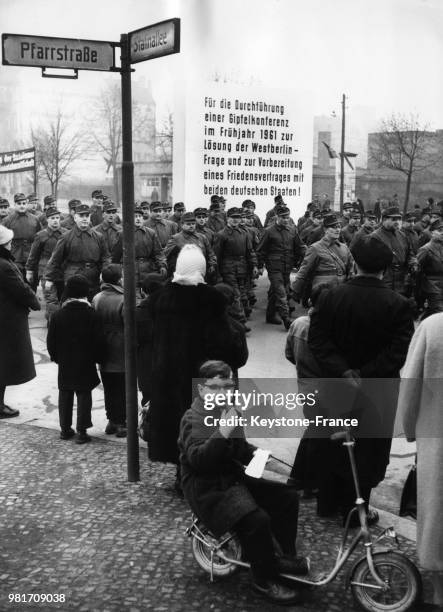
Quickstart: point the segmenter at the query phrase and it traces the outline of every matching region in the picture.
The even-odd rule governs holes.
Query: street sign
[[[22,35],[5,33],[2,37],[2,64],[48,68],[106,71],[115,70],[114,53],[115,43],[103,41]]]
[[[151,25],[129,33],[130,51],[130,63],[132,64],[180,52],[180,19],[174,18]]]
[[[0,173],[20,172],[25,171],[34,170],[35,162],[35,147],[26,149],[4,152],[0,153]]]

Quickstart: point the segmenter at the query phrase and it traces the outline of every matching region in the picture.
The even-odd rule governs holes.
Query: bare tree
[[[122,137],[122,119],[120,86],[115,83],[111,83],[101,91],[96,100],[96,107],[90,122],[90,134],[92,141],[91,146],[97,148],[103,157],[106,164],[106,173],[112,170],[114,198],[116,203],[120,203],[120,191],[118,167],[121,159]]]
[[[157,131],[156,138],[157,149],[160,161],[172,163],[173,137],[173,116],[171,112],[169,112],[163,119],[160,127]]]
[[[59,184],[63,177],[68,174],[68,170],[73,163],[82,156],[86,150],[84,133],[80,132],[72,133],[69,129],[69,120],[64,116],[60,106],[56,112],[54,118],[50,120],[46,126],[41,126],[31,131],[33,145],[36,150],[36,160],[39,174],[47,179],[51,186],[51,192],[56,198],[58,192]]]
[[[421,124],[417,115],[406,116],[398,114],[393,114],[382,122],[379,130],[370,141],[369,159],[380,168],[384,167],[401,173],[406,176],[406,183],[404,205],[404,213],[408,207],[412,178],[416,172],[422,171],[438,163],[433,144],[432,132],[428,131],[426,126]]]

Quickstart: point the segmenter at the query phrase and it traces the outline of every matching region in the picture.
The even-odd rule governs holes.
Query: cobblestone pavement
[[[211,584],[192,556],[190,542],[184,532],[190,522],[190,513],[184,501],[177,498],[172,489],[174,467],[160,464],[149,464],[141,447],[141,483],[127,483],[125,447],[114,442],[95,439],[89,444],[80,447],[71,441],[60,441],[56,431],[9,422],[0,422],[0,431],[0,611],[23,610],[75,610],[81,612],[202,611],[273,611],[281,608],[267,604],[250,590],[246,571]],[[340,541],[340,530],[336,521],[316,519],[313,501],[302,501],[299,525],[300,552],[309,552],[317,571],[331,565]],[[344,573],[329,586],[305,593],[305,604],[294,609],[304,612],[349,612],[355,609],[350,592],[344,589]],[[47,604],[9,603],[8,594],[65,594],[67,603]],[[401,538],[402,549],[415,560],[414,543]]]

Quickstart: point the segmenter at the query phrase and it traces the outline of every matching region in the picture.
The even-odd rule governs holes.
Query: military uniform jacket
[[[201,227],[197,225],[196,228],[196,232],[201,234],[205,236],[208,240],[212,248],[214,247],[215,234],[211,229],[206,226]]]
[[[92,229],[102,234],[104,238],[108,248],[108,249],[111,254],[113,250],[118,241],[120,233],[122,230],[121,226],[114,223],[109,223],[106,221],[104,221]]]
[[[425,224],[421,221],[419,221],[414,224],[413,228],[417,233],[420,236],[422,234],[424,230],[428,229],[430,224]]]
[[[435,294],[443,297],[443,242],[432,240],[418,250],[417,257],[420,274],[423,276],[421,289],[425,295]]]
[[[170,218],[169,220],[177,225],[178,230],[176,231],[180,231],[181,229],[182,222],[181,221],[181,216],[179,216],[175,213],[173,213]]]
[[[418,247],[421,247],[426,244],[431,240],[432,236],[432,234],[429,228],[425,228],[418,236]]]
[[[30,254],[26,263],[26,270],[34,272],[38,271],[38,277],[43,278],[45,273],[45,269],[58,241],[68,230],[62,228],[54,230],[47,228],[37,233],[31,248]],[[62,274],[55,280],[63,280]]]
[[[300,236],[302,242],[309,246],[318,241],[324,236],[324,228],[323,223],[317,226],[313,224],[312,225],[304,229]]]
[[[147,274],[155,271],[166,270],[166,259],[154,230],[146,227],[135,227],[134,240],[135,248],[136,270],[139,282],[143,274]],[[112,259],[113,263],[121,263],[123,254],[123,235],[120,231],[118,240],[112,252]]]
[[[90,228],[83,231],[76,226],[74,228],[63,235],[57,243],[46,269],[45,276],[47,280],[54,281],[60,279],[60,272],[63,271],[63,277],[65,281],[72,276],[76,274],[84,274],[88,279],[91,284],[98,284],[100,272],[103,267],[111,262],[110,255],[103,235]]]
[[[354,245],[359,238],[365,236],[372,234],[374,230],[374,228],[367,226],[363,225],[358,231],[354,233],[350,244],[350,248]]]
[[[28,212],[20,213],[14,211],[7,216],[3,223],[4,226],[14,231],[14,236],[12,240],[12,246],[11,253],[15,260],[16,264],[24,266],[29,256],[32,244],[36,235],[42,228],[42,227],[36,216]]]
[[[155,219],[151,217],[146,221],[145,220],[144,225],[154,231],[162,248],[165,248],[168,242],[171,238],[176,232],[176,225],[172,223],[162,219]]]
[[[337,240],[330,245],[327,239],[323,238],[308,248],[293,285],[293,290],[294,294],[297,298],[301,298],[304,294],[306,289],[312,284],[316,277],[319,282],[330,282],[332,285],[345,280],[352,275],[354,265],[352,256],[347,246]]]
[[[401,231],[406,237],[409,243],[411,249],[414,254],[417,254],[417,252],[419,248],[423,244],[419,244],[419,236],[417,232],[412,228],[410,229],[406,229],[406,228],[401,230]]]
[[[297,266],[303,257],[304,249],[297,231],[294,226],[288,226],[273,224],[265,229],[257,248],[257,253],[261,260],[265,262],[268,272],[285,272],[290,273],[293,267]]]
[[[346,244],[348,246],[350,245],[359,228],[356,226],[350,226],[349,224],[342,228],[340,236],[340,240]]]
[[[253,226],[259,230],[260,236],[263,231],[264,228],[262,223],[258,215],[254,213],[253,214]]]
[[[178,254],[185,244],[194,244],[200,248],[205,256],[208,268],[216,269],[217,259],[213,250],[207,238],[204,234],[196,232],[185,232],[183,229],[182,231],[172,236],[164,250],[170,269],[171,267],[171,262],[174,261],[174,266]]]
[[[406,237],[402,232],[396,230],[392,231],[381,227],[374,231],[373,235],[378,237],[381,240],[390,248],[393,253],[393,259],[392,263],[386,271],[383,280],[392,290],[403,291],[404,287],[405,277],[411,267],[416,264],[416,259],[411,249],[408,241]]]
[[[61,222],[61,227],[65,228],[65,229],[69,230],[73,229],[76,225],[73,216],[70,214],[69,214],[66,219]]]
[[[225,219],[222,213],[218,213],[214,214],[210,214],[208,218],[207,225],[207,227],[213,231],[215,235],[216,234],[223,229],[226,225]]]

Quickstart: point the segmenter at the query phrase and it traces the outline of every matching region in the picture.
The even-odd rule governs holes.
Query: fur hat
[[[192,244],[186,244],[181,250],[177,258],[176,267],[172,282],[183,285],[197,285],[200,283],[204,283],[204,276],[206,272],[206,260],[200,248]]]

